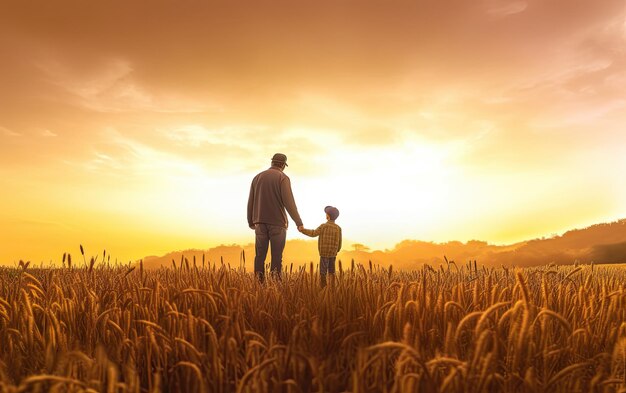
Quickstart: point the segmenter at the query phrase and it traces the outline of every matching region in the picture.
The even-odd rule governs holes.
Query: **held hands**
[[[304,230],[304,225],[303,227],[302,225],[297,227],[298,231],[301,232]],[[252,225],[249,225],[250,229],[254,230],[256,229],[254,224],[250,224]]]
[[[301,232],[304,230],[304,225],[303,227],[302,225],[297,227],[298,231]],[[249,225],[250,229],[255,230],[256,228],[257,227],[253,224],[251,224]]]

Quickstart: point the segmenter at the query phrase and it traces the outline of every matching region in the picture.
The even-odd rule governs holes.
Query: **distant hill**
[[[444,263],[443,255],[459,264],[476,259],[480,264],[490,266],[533,266],[551,263],[562,264],[570,264],[577,261],[583,263],[626,263],[626,218],[615,222],[594,225],[586,228],[568,231],[561,236],[531,240],[506,246],[498,246],[475,240],[464,243],[457,241],[438,243],[413,240],[405,240],[399,243],[391,250],[379,250],[371,251],[364,246],[345,245],[338,257],[346,268],[353,259],[358,263],[371,263],[387,267],[392,264],[395,268],[402,269],[418,268],[425,263],[436,265]],[[178,267],[185,257],[192,265],[194,257],[200,266],[204,257],[205,263],[224,263],[236,268],[242,263],[247,270],[252,270],[254,262],[254,244],[242,245],[223,245],[205,250],[189,250],[172,252],[160,257],[154,256],[145,257],[143,261],[146,268],[157,268],[161,266],[172,266],[172,259]],[[318,262],[317,244],[315,240],[292,240],[287,242],[283,259],[284,266],[295,269],[312,261]]]
[[[172,266],[173,260],[178,267],[185,257],[192,265],[195,256],[196,265],[201,265],[204,258],[205,263],[218,264],[223,263],[232,267],[238,267],[243,263],[245,257],[245,267],[249,270],[253,269],[255,252],[254,248],[254,244],[248,244],[243,246],[234,244],[232,245],[223,245],[205,250],[196,250],[198,249],[171,252],[163,256],[151,256],[143,258],[144,268],[157,268],[161,266]],[[283,260],[285,265],[292,262],[297,266],[317,259],[317,245],[316,241],[292,240],[287,242],[283,256]],[[268,251],[268,264],[269,262],[269,253]]]
[[[565,264],[577,261],[584,263],[621,263],[626,262],[626,218],[610,223],[593,225],[587,228],[568,231],[561,236],[545,239],[538,239],[532,240],[513,250],[492,255],[490,259],[499,264],[536,265],[552,262],[559,264]]]

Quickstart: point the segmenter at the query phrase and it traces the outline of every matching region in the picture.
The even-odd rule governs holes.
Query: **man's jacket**
[[[247,214],[248,224],[251,226],[258,223],[262,223],[280,226],[287,228],[288,224],[286,212],[287,211],[297,226],[303,226],[302,221],[298,212],[292,192],[289,177],[280,170],[276,168],[270,168],[258,174],[252,181],[248,202]]]

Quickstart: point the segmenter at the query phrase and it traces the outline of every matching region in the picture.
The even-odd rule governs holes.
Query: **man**
[[[255,230],[255,260],[254,265],[255,273],[263,283],[265,275],[264,262],[271,243],[271,272],[279,278],[282,270],[282,256],[286,240],[286,231],[288,226],[287,211],[300,231],[304,228],[294,200],[289,177],[283,173],[286,166],[287,156],[277,152],[272,158],[271,167],[255,176],[251,185],[247,209],[247,216],[249,227]]]

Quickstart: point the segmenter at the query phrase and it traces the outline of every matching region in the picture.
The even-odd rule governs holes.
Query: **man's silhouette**
[[[282,270],[282,256],[286,240],[286,231],[288,226],[287,211],[297,226],[299,230],[303,229],[303,224],[298,212],[292,192],[289,177],[283,172],[287,164],[287,156],[278,152],[272,158],[271,167],[255,176],[251,185],[247,210],[247,216],[249,227],[255,230],[255,260],[254,265],[255,273],[263,283],[265,276],[264,262],[271,243],[271,264],[270,271],[279,278]]]

